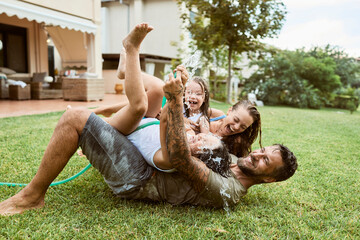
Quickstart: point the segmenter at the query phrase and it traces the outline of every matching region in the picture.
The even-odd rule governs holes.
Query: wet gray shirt
[[[203,191],[197,192],[193,189],[188,180],[183,177],[179,172],[171,173],[155,172],[155,174],[139,192],[136,198],[141,199],[157,201],[165,201],[175,205],[182,204],[202,205],[203,206],[221,207],[232,206],[239,202],[240,198],[247,192],[241,183],[236,179],[235,175],[231,172],[231,176],[227,178],[223,177],[219,174],[210,171],[207,183]]]

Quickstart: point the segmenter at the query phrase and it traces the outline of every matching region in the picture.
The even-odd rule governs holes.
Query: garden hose
[[[62,184],[70,181],[76,178],[81,175],[87,170],[91,167],[91,164],[89,164],[79,172],[73,176],[64,180],[59,181],[51,183],[50,186],[54,186]],[[29,184],[19,183],[10,183],[0,182],[0,186],[25,186]]]

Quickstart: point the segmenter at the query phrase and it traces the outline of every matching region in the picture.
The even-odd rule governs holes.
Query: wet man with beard
[[[292,176],[297,168],[297,163],[296,158],[292,152],[285,146],[281,144],[274,144],[273,146],[269,146],[261,149],[256,150],[252,152],[246,157],[241,157],[237,159],[237,165],[233,164],[231,168],[234,172],[238,172],[239,180],[246,189],[253,185],[263,183],[267,183],[279,181],[283,181],[287,179]]]

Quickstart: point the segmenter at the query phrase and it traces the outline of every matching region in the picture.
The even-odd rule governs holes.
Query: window
[[[17,72],[24,73],[28,73],[27,43],[27,29],[25,28],[18,27],[2,24],[0,24],[0,38],[3,47],[0,51],[0,66],[9,68]]]
[[[113,70],[118,68],[119,58],[119,54],[104,54],[102,55],[103,59],[103,69],[106,70]]]

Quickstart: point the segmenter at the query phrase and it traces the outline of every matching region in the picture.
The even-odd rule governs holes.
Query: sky
[[[304,47],[308,49],[315,46],[324,46],[328,44],[339,47],[352,57],[360,57],[360,0],[283,0],[287,10],[286,20],[277,38],[270,39],[266,39],[265,42],[283,49],[293,50]]]

